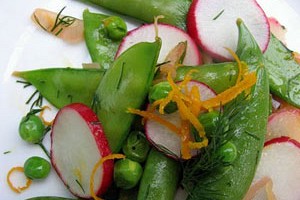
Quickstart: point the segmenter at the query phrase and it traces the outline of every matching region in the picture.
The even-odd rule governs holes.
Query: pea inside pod
[[[236,146],[237,154],[230,165],[223,162],[211,171],[203,175],[200,169],[199,174],[192,174],[192,177],[198,177],[194,186],[189,195],[188,199],[192,200],[201,198],[206,199],[230,200],[243,199],[252,181],[258,161],[260,157],[263,146],[269,110],[269,87],[267,74],[265,69],[263,56],[261,51],[255,40],[243,22],[238,19],[239,38],[237,54],[241,60],[247,63],[250,71],[255,71],[257,79],[256,84],[252,87],[248,98],[243,94],[239,95],[234,101],[224,107],[224,112],[236,113],[228,120],[229,129],[221,134],[229,133],[233,136],[227,141],[219,143],[230,142]],[[189,168],[183,169],[186,173],[184,179],[190,174],[191,170],[196,170],[199,163],[195,162],[194,165],[189,165]],[[239,101],[239,107],[236,106],[236,101]],[[243,108],[240,110],[233,110],[237,108]],[[192,183],[188,181],[186,184]]]
[[[109,16],[98,13],[93,13],[86,9],[83,13],[84,33],[86,45],[89,51],[92,61],[99,64],[101,68],[108,69],[112,64],[114,60],[115,55],[120,43],[121,38],[127,33],[127,28],[125,22],[121,18],[113,16]]]

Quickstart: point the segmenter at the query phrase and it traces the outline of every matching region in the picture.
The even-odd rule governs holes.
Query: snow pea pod
[[[289,103],[300,108],[300,66],[295,60],[292,52],[273,35],[272,34],[269,45],[264,55],[266,62],[266,67],[268,71],[269,75],[270,87],[271,92],[285,100]]]
[[[180,67],[177,69],[176,80],[183,80],[184,77],[190,70],[194,70],[195,72],[191,74],[193,80],[197,80],[198,81],[203,82],[213,89],[215,92],[219,93],[227,89],[235,84],[236,82],[237,77],[238,73],[238,69],[236,63],[232,62],[227,62],[228,63],[205,64],[207,65],[197,66],[184,66]]]
[[[121,40],[116,40],[109,37],[108,31],[105,26],[104,20],[111,17],[106,15],[95,13],[93,13],[86,9],[83,13],[84,31],[84,35],[87,47],[89,51],[92,61],[99,64],[101,68],[107,69],[112,63],[114,59],[117,50]]]
[[[64,68],[49,68],[45,69],[40,69],[36,70],[22,71],[14,72],[13,75],[24,79],[35,87],[41,94],[44,97],[53,105],[58,108],[60,108],[68,104],[75,102],[80,102],[85,104],[89,106],[94,98],[94,94],[105,71],[98,69],[86,69]]]
[[[186,15],[191,4],[191,0],[125,0],[127,1],[121,0],[88,0],[98,5],[111,10],[125,15],[130,16],[148,23],[152,23],[155,16],[163,15],[165,19],[161,19],[160,22],[173,25],[185,30],[186,28]]]
[[[129,107],[139,109],[144,102],[153,79],[157,62],[157,60],[161,45],[161,41],[158,37],[155,42],[144,42],[136,44],[127,50],[117,58],[111,67],[107,70],[100,83],[96,91],[95,96],[94,109],[98,116],[98,117],[102,124],[112,151],[117,153],[121,149],[126,138],[129,133],[130,127],[134,119],[134,115],[128,112]]]
[[[251,88],[250,95],[246,97],[245,94],[241,94],[238,98],[240,102],[240,110],[237,110],[234,119],[229,121],[229,133],[232,133],[232,137],[228,140],[223,142],[230,142],[235,145],[237,152],[236,158],[234,160],[230,165],[219,165],[210,173],[206,174],[200,178],[189,197],[188,200],[200,199],[229,200],[237,200],[242,199],[249,187],[254,176],[257,164],[260,158],[263,146],[268,114],[269,100],[269,90],[268,79],[264,63],[263,56],[257,44],[249,31],[241,20],[238,20],[239,36],[238,48],[237,53],[241,60],[247,63],[249,66],[250,71],[256,71],[257,77],[257,83]],[[226,109],[232,109],[232,104],[224,107],[224,112],[229,111]]]

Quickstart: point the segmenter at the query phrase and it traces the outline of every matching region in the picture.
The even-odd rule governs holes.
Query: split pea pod
[[[238,200],[243,198],[251,183],[255,173],[256,168],[260,158],[264,142],[264,137],[266,130],[267,119],[269,110],[269,90],[268,79],[264,63],[263,55],[253,37],[241,20],[237,21],[239,32],[239,40],[237,53],[241,60],[247,63],[250,71],[256,71],[257,82],[251,89],[250,96],[246,97],[244,93],[237,97],[240,99],[242,105],[242,109],[238,110],[234,119],[229,121],[229,129],[230,133],[233,133],[233,137],[226,142],[230,142],[235,145],[237,152],[236,158],[235,158],[230,165],[220,165],[210,173],[203,176],[199,179],[188,198],[190,200],[202,199],[227,200]],[[232,108],[232,106],[224,106],[224,113],[228,109]]]
[[[19,77],[25,79],[28,83],[33,85],[40,93],[44,97],[53,105],[58,108],[60,108],[68,104],[75,102],[79,102],[90,106],[92,101],[94,97],[94,94],[105,71],[98,69],[86,69],[64,68],[46,68],[48,69],[43,69],[24,71],[17,71],[13,73],[14,76]]]
[[[161,19],[160,22],[169,24],[174,25],[182,29],[186,29],[186,15],[191,4],[191,0],[125,0],[127,1],[121,0],[88,0],[91,2],[95,3],[95,4],[113,11],[141,20],[148,23],[152,23],[155,16],[163,15],[165,19]]]
[[[127,32],[127,28],[125,22],[121,18],[113,16],[108,16],[103,14],[97,13],[93,13],[88,10],[84,10],[83,14],[84,30],[84,35],[87,47],[89,51],[92,61],[99,64],[101,68],[107,69],[113,63],[116,52],[119,46],[120,42],[122,38]],[[114,24],[112,29],[110,24]],[[118,36],[121,38],[116,38]]]
[[[95,93],[95,98],[94,109],[98,116],[98,117],[102,124],[112,151],[115,152],[119,152],[130,130],[131,125],[134,119],[134,115],[128,112],[129,108],[139,109],[144,102],[145,98],[146,98],[154,76],[155,68],[161,45],[161,41],[159,38],[155,41],[150,43],[146,42],[139,43],[133,46],[120,55],[106,72],[101,81]]]

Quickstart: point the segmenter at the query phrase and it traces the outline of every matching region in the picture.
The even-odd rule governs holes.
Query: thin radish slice
[[[271,139],[283,136],[287,136],[300,142],[300,110],[298,109],[283,109],[270,115],[268,122],[267,128],[266,141],[271,140]]]
[[[187,28],[188,32],[202,48],[202,49],[208,53],[214,58],[218,60],[231,60],[232,58],[229,52],[224,47],[230,48],[235,51],[237,47],[238,37],[238,30],[236,25],[236,21],[239,17],[243,20],[258,43],[262,51],[265,51],[268,45],[270,36],[270,30],[268,20],[264,12],[255,0],[194,0],[190,7],[187,18]]]
[[[97,117],[93,111],[85,105],[76,103],[67,106],[61,109],[56,116],[51,133],[51,161],[57,173],[72,194],[81,198],[91,198],[90,189],[90,179],[93,168],[98,161],[111,153],[109,146],[101,125]],[[100,195],[105,192],[112,182],[113,172],[113,160],[108,160],[96,171],[94,178],[94,193]]]
[[[300,200],[300,169],[300,144],[296,141],[286,137],[282,137],[280,138],[276,138],[266,144],[263,150],[260,162],[259,163],[253,183],[254,184],[258,181],[265,177],[269,177],[272,181],[273,185],[272,190],[277,200]]]
[[[153,120],[148,119],[145,124],[146,136],[148,140],[152,143],[160,150],[166,149],[171,152],[170,156],[174,158],[181,158],[181,138],[174,132],[165,126]],[[200,82],[194,81],[190,81],[187,85],[189,92],[194,85],[198,87],[202,102],[203,101],[209,99],[216,96],[216,93],[210,88],[206,85]],[[170,114],[166,114],[162,115],[157,111],[155,111],[155,114],[173,124],[179,127],[181,120],[180,115],[178,111]],[[192,152],[192,155],[196,155],[197,151],[196,150]],[[162,151],[165,152],[167,151]]]
[[[272,180],[268,177],[263,177],[250,187],[250,188],[243,200],[276,200],[276,199],[272,190],[273,186]]]
[[[202,63],[202,58],[197,46],[190,36],[182,30],[176,27],[170,25],[164,24],[158,24],[157,27],[158,31],[158,35],[162,41],[162,45],[160,53],[158,60],[158,63],[164,63],[165,59],[168,54],[179,42],[183,42],[187,41],[187,49],[185,57],[183,61],[183,65],[198,65]],[[148,24],[137,28],[129,32],[127,36],[124,37],[117,52],[117,57],[123,52],[130,47],[137,43],[146,41],[150,42],[154,41],[156,36],[155,29],[155,24]]]
[[[286,41],[285,36],[287,32],[286,28],[282,25],[281,25],[277,19],[273,17],[269,17],[268,20],[270,25],[270,29],[271,33],[275,35],[275,37],[279,39],[279,40],[285,44],[286,44]]]

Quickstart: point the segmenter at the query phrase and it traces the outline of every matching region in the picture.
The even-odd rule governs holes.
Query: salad
[[[212,5],[211,1],[184,1],[165,1],[167,5],[181,4],[180,15],[174,17],[173,10],[164,12],[164,17],[158,15],[153,20],[140,13],[139,9],[127,12],[122,6],[103,1],[103,6],[124,14],[139,17],[150,24],[142,25],[137,22],[128,23],[129,19],[114,13],[99,12],[98,7],[78,2],[70,2],[54,12],[41,9],[35,10],[31,16],[36,26],[36,32],[71,53],[69,60],[61,60],[64,66],[48,67],[56,62],[45,57],[44,65],[24,69],[17,68],[10,71],[14,77],[10,77],[16,91],[27,95],[29,91],[33,94],[16,100],[21,112],[13,139],[18,141],[18,147],[5,149],[2,158],[8,159],[6,191],[16,198],[26,199],[30,197],[37,199],[41,196],[59,196],[69,198],[142,199],[160,198],[165,199],[260,199],[264,196],[268,199],[297,199],[299,152],[299,136],[297,129],[299,115],[298,80],[299,55],[285,47],[287,30],[274,18],[268,17],[255,1],[243,2],[233,1],[220,7]],[[202,19],[210,15],[215,22],[234,18],[233,24],[225,28],[239,30],[234,34],[226,36],[236,38],[235,42],[224,39]],[[232,7],[241,8],[242,4],[249,9],[245,13],[227,12]],[[17,161],[10,160],[23,149],[29,151]],[[35,192],[33,188],[44,188],[50,185],[54,192]],[[77,7],[82,16],[74,14],[64,14],[67,10]],[[226,34],[223,22],[216,25],[222,37]],[[254,14],[261,22],[259,27],[251,18],[245,17]],[[36,130],[31,130],[27,123],[38,123]],[[287,180],[292,186],[286,189],[281,180]],[[182,23],[181,16],[187,14],[188,24]],[[52,57],[62,52],[54,49]],[[293,162],[288,167],[283,163]],[[156,15],[156,10],[148,10]],[[270,99],[269,89],[273,95]],[[209,30],[203,31],[202,26]],[[223,45],[228,48],[218,48]],[[123,19],[128,20],[126,25]],[[212,10],[202,9],[208,7]],[[202,51],[198,50],[200,44]]]

